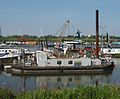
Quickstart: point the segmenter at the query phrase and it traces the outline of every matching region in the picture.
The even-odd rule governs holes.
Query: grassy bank
[[[0,99],[15,99],[15,95],[16,96],[14,92],[10,90],[9,90],[6,88],[0,88]]]
[[[14,94],[10,92],[6,92],[6,89],[5,92],[2,92],[2,95],[0,91],[0,97],[2,96],[5,97],[3,96],[7,96],[7,98],[5,98],[6,99],[10,99],[10,97],[11,95],[12,97],[11,99],[116,99],[120,99],[120,86],[106,85],[103,86],[81,86],[77,88],[71,89],[61,89],[49,90],[45,89],[47,90],[44,89],[40,90],[40,89],[33,91],[27,92],[17,93],[15,94],[14,92]],[[1,98],[0,99],[5,99],[3,98]],[[9,95],[6,95],[7,94]]]

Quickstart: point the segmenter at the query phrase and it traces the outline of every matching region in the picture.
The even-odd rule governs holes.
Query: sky
[[[110,35],[119,36],[120,34],[120,10],[120,0],[0,0],[0,19],[1,35],[5,36],[12,35],[25,35],[23,34],[40,36],[49,35],[60,35],[63,28],[61,28],[64,24],[66,20],[70,21],[68,30],[66,29],[65,35],[76,35],[77,28],[81,31],[81,35],[86,35],[90,34],[95,35],[96,30],[95,29],[95,11],[99,9],[99,25],[100,35],[105,35],[107,31]]]

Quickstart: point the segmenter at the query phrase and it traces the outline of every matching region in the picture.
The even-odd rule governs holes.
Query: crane
[[[58,41],[58,45],[55,47],[59,47],[59,46],[62,40],[63,36],[69,25],[70,21],[68,20],[65,21],[65,22],[59,30],[58,33],[60,33],[59,39]],[[61,31],[62,32],[60,32],[60,31]]]

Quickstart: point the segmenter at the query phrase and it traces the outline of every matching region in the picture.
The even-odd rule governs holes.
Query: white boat
[[[31,52],[27,49],[14,47],[1,47],[0,50],[0,58],[6,58],[13,57],[17,57],[23,55],[23,52],[25,54],[29,54]]]
[[[16,53],[10,53],[5,55],[4,55],[0,57],[0,59],[4,59],[11,58],[20,57],[20,55]]]
[[[73,41],[65,41],[62,43],[61,44],[58,48],[58,46],[55,46],[56,49],[63,51],[64,55],[66,54],[69,49],[72,50],[76,50],[80,48],[80,44],[83,42],[80,40],[77,40]]]
[[[120,54],[120,48],[103,48],[100,50],[104,53],[102,54],[109,54],[113,55],[116,54]]]

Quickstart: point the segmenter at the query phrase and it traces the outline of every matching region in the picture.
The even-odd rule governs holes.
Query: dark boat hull
[[[61,74],[65,75],[76,74],[103,74],[112,73],[114,67],[112,66],[114,65],[108,65],[106,66],[99,66],[95,67],[97,66],[87,67],[67,67],[63,66],[57,67],[59,66],[53,67],[54,66],[46,67],[48,66],[44,67],[13,67],[12,70],[12,74],[17,75],[52,75]]]

